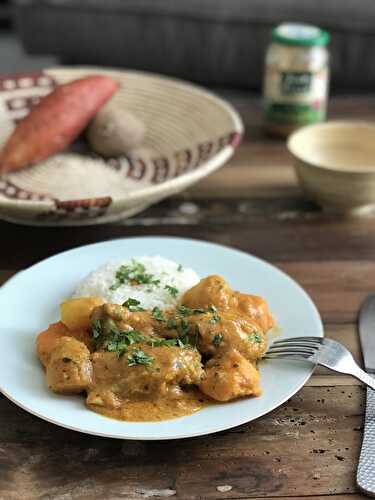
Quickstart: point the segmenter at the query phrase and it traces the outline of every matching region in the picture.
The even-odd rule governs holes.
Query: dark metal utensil
[[[371,496],[375,496],[375,391],[371,389],[367,388],[367,400],[363,440],[357,473],[357,484],[364,493]],[[359,329],[360,339],[365,368],[368,374],[375,378],[375,294],[371,294],[365,301],[360,311],[359,318]]]

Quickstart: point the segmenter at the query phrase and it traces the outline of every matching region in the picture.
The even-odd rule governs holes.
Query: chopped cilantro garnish
[[[193,310],[185,306],[181,305],[177,306],[176,310],[179,315],[186,316],[192,315],[192,312]]]
[[[212,315],[211,319],[209,321],[210,324],[215,324],[221,320],[220,316],[219,316],[217,308],[213,305],[211,305],[210,307],[209,305],[208,311],[213,314]]]
[[[219,322],[221,318],[220,317],[218,314],[214,313],[210,320],[209,321],[210,324],[215,324]]]
[[[119,267],[115,274],[115,279],[114,283],[110,286],[110,290],[115,290],[125,283],[129,283],[132,285],[137,285],[144,284],[158,286],[161,280],[154,279],[154,275],[146,272],[146,268],[142,263],[132,260],[130,265],[123,265]]]
[[[177,313],[182,316],[190,316],[196,314],[202,314],[206,312],[206,310],[202,308],[194,308],[194,309],[187,307],[183,305],[179,305],[176,309]]]
[[[199,338],[200,334],[200,332],[198,324],[195,324],[194,331],[194,336],[192,338],[190,343],[195,347],[198,345]]]
[[[95,320],[92,325],[92,334],[94,339],[98,339],[101,336],[102,332],[102,326],[100,320],[98,319],[99,320]]]
[[[113,320],[108,319],[104,327],[100,319],[93,322],[92,329],[92,333],[96,349],[112,352],[116,352],[120,357],[126,351],[129,345],[144,341],[144,336],[139,332],[135,330],[125,331],[120,331]]]
[[[119,331],[112,331],[110,336],[106,340],[103,345],[104,350],[111,352],[117,352],[119,357],[123,355],[127,350],[130,345],[144,341],[144,336],[139,332],[135,330],[121,332]]]
[[[178,332],[180,337],[186,337],[188,334],[190,330],[190,326],[188,322],[184,319],[182,318],[179,323],[177,327]]]
[[[140,306],[140,301],[137,300],[132,298],[128,298],[122,305],[122,306],[127,308],[129,311],[134,312],[144,311],[145,309],[141,307]]]
[[[128,362],[129,367],[135,366],[139,364],[140,365],[150,366],[153,364],[154,358],[153,358],[145,353],[142,349],[138,348],[134,348],[131,353],[127,356]]]
[[[150,337],[150,338],[147,343],[152,347],[169,346],[177,346],[178,344],[178,339],[170,339],[158,338]]]
[[[212,342],[215,347],[219,347],[222,341],[223,337],[223,335],[221,334],[215,334],[215,335]]]
[[[172,286],[168,285],[167,285],[164,287],[173,298],[176,298],[179,292],[180,291],[176,288]]]
[[[174,316],[173,318],[168,319],[167,324],[167,329],[172,330],[177,328],[177,320]]]
[[[254,343],[259,344],[262,342],[262,338],[261,335],[258,334],[260,333],[254,332],[252,334],[248,335],[248,339],[249,341]]]
[[[156,306],[156,307],[153,308],[152,313],[152,317],[158,321],[165,321],[164,315],[163,314],[160,308]]]

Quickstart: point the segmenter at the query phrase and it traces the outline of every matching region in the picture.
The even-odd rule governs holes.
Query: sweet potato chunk
[[[46,367],[49,361],[52,350],[54,349],[56,345],[58,340],[62,337],[70,334],[68,329],[61,321],[54,323],[50,324],[48,328],[40,333],[39,334],[36,341],[36,349],[38,357],[41,363]]]
[[[46,373],[48,385],[54,392],[67,394],[78,393],[82,392],[88,388],[92,382],[92,366],[90,358],[90,353],[84,343],[79,341],[72,337],[64,336],[57,340],[56,344],[51,354]]]
[[[258,396],[261,394],[259,373],[255,366],[247,360],[237,351],[235,349],[228,351],[224,351],[208,361],[205,367],[205,374],[200,385],[201,391],[216,400],[224,402],[245,396]]]

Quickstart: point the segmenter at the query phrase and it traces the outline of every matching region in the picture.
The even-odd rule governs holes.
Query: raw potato
[[[120,108],[113,103],[109,103],[99,111],[92,121],[87,130],[87,139],[92,149],[97,153],[105,157],[118,156],[124,155],[142,143],[146,132],[145,125],[133,114],[129,111]]]
[[[103,299],[96,297],[82,297],[80,298],[75,298],[67,300],[60,305],[61,321],[69,330],[73,331],[88,330],[90,326],[90,316],[93,309],[98,306],[104,304]]]

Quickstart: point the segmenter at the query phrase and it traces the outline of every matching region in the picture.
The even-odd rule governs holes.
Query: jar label
[[[311,88],[312,78],[312,74],[308,72],[281,72],[281,93],[284,95],[298,94],[305,93],[309,92]]]
[[[314,73],[306,71],[277,71],[271,67],[268,67],[265,77],[265,87],[264,98],[265,112],[267,120],[276,123],[295,124],[302,125],[324,120],[326,114],[327,74],[326,70]]]

